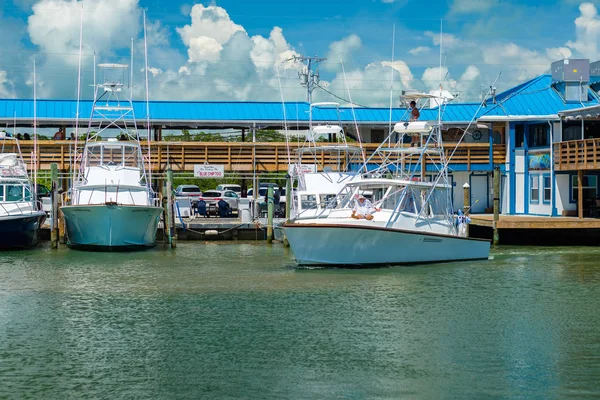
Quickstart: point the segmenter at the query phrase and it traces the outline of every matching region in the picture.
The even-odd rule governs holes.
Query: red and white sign
[[[199,178],[224,178],[224,165],[203,164],[201,165],[194,165],[194,177]]]
[[[300,165],[296,164],[291,164],[288,168],[288,173],[293,176],[294,176],[301,174],[314,173],[318,170],[317,169],[315,164],[304,164]]]

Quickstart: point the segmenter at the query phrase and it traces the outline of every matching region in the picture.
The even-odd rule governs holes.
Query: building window
[[[597,176],[593,175],[584,175],[582,188],[583,194],[583,199],[597,199]],[[578,198],[578,175],[572,175],[572,192],[571,194],[572,202],[577,202]]]
[[[549,133],[548,128],[550,127],[546,124],[537,124],[529,126],[528,147],[545,147],[549,146]]]
[[[520,148],[524,147],[524,137],[525,139],[524,132],[525,132],[523,124],[516,124],[515,127],[515,146],[516,148]]]
[[[546,203],[550,203],[551,199],[551,177],[549,176],[543,176],[543,202]]]
[[[530,178],[530,203],[539,203],[539,176],[537,175],[531,175]]]
[[[581,122],[564,122],[562,128],[562,141],[566,141],[581,140],[582,138],[582,129]]]

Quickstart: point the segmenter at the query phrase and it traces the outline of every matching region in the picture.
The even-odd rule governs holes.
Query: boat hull
[[[335,266],[362,267],[455,261],[485,259],[489,257],[490,241],[453,236],[385,228],[348,225],[304,224],[289,223],[283,226],[292,251],[299,265],[308,266]]]
[[[103,205],[79,205],[65,206],[61,208],[65,221],[68,247],[75,249],[97,251],[122,251],[141,250],[155,246],[157,227],[162,208],[151,206],[121,205],[114,204],[107,204]]]
[[[0,217],[0,236],[3,240],[0,240],[0,249],[9,249],[28,248],[36,245],[39,241],[39,230],[47,215],[43,212],[35,212],[31,214],[4,216]]]

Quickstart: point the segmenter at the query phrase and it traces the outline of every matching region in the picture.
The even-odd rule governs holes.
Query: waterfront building
[[[490,213],[493,205],[492,173],[497,166],[502,174],[500,210],[502,214],[548,216],[576,215],[583,217],[598,215],[597,197],[600,190],[600,149],[600,63],[583,59],[555,61],[550,67],[551,73],[538,76],[497,95],[494,90],[482,103],[444,103],[441,121],[447,156],[453,154],[449,167],[449,180],[452,186],[453,206],[455,210],[463,206],[463,184],[470,184],[470,203],[473,213]],[[151,101],[149,116],[157,160],[153,164],[154,169],[164,167],[167,157],[175,170],[192,171],[193,165],[205,162],[224,164],[227,172],[247,172],[253,168],[263,171],[288,171],[285,143],[256,144],[252,142],[256,129],[282,129],[287,124],[291,131],[308,129],[310,104],[302,102],[262,102],[213,102]],[[340,122],[348,136],[358,138],[357,127],[366,152],[371,152],[386,138],[390,129],[390,108],[355,108],[341,107],[340,111],[324,108],[314,110],[312,118],[315,123]],[[43,100],[37,99],[38,127],[58,128],[70,134],[75,124],[76,102],[69,100]],[[170,143],[162,141],[163,130],[180,129],[228,129],[240,130],[242,142],[208,143],[204,142]],[[32,99],[0,99],[0,124],[27,128],[33,125]],[[68,170],[71,140],[40,142],[40,168],[46,169],[50,162],[59,162],[59,169]],[[421,109],[421,120],[438,120],[438,104]],[[139,128],[145,130],[146,102],[133,102],[134,110],[142,122]],[[392,108],[391,123],[409,119],[407,108]],[[80,101],[80,115],[88,115],[92,101]],[[434,166],[427,163],[428,175],[432,175]],[[458,148],[457,142],[469,126]]]

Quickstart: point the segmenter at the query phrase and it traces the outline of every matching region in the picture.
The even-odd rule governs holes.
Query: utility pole
[[[320,81],[320,77],[318,68],[318,64],[327,59],[322,57],[312,56],[307,57],[302,55],[300,56],[294,56],[288,60],[296,62],[300,62],[305,64],[303,70],[300,72],[298,74],[300,80],[300,84],[307,89],[307,100],[309,104],[312,103],[312,93],[314,88],[318,86]],[[315,71],[312,71],[314,67]]]

